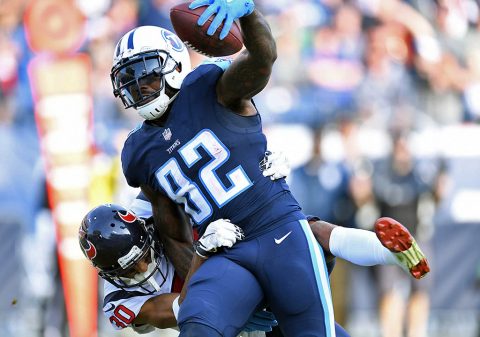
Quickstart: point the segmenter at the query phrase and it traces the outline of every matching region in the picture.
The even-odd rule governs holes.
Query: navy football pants
[[[208,259],[193,276],[189,284],[186,298],[180,307],[179,316],[179,324],[182,335],[187,322],[200,323],[212,328],[224,337],[232,337],[237,335],[257,306],[266,301],[278,320],[285,337],[320,336],[331,337],[336,336],[328,275],[322,250],[315,239],[306,220],[301,220],[285,224],[252,240],[240,242],[233,247]]]

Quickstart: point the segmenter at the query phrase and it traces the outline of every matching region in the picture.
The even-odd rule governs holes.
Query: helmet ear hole
[[[182,71],[182,62],[178,62],[178,64],[176,68],[177,71],[180,72]]]

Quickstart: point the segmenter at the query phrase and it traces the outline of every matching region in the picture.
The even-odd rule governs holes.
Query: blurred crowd
[[[294,169],[288,181],[306,214],[315,214],[328,221],[346,226],[371,229],[377,216],[391,216],[403,222],[417,237],[432,259],[432,265],[443,272],[416,283],[388,268],[359,268],[339,262],[333,275],[332,286],[338,320],[356,337],[480,336],[480,261],[478,245],[473,249],[475,265],[466,266],[464,272],[479,270],[469,282],[451,281],[442,300],[436,303],[430,294],[443,287],[434,285],[437,279],[448,280],[448,267],[440,266],[443,259],[435,242],[449,242],[437,228],[466,224],[480,225],[480,182],[478,178],[480,130],[477,125],[480,120],[480,2],[473,0],[257,0],[256,5],[268,18],[277,42],[278,58],[269,85],[255,100],[263,119],[265,131],[273,149],[285,151]],[[0,207],[0,237],[10,239],[0,249],[2,256],[11,256],[13,262],[2,264],[0,271],[6,283],[0,290],[0,336],[64,336],[65,316],[56,263],[54,230],[45,193],[45,173],[40,157],[40,145],[35,125],[34,106],[27,69],[34,55],[28,44],[23,17],[28,0],[2,0],[0,4]],[[169,18],[169,10],[177,0],[71,0],[87,17],[86,39],[79,51],[91,57],[96,179],[104,181],[94,186],[103,189],[97,201],[127,204],[135,193],[126,186],[119,167],[118,154],[128,131],[141,121],[135,113],[125,110],[113,96],[109,75],[115,43],[125,32],[138,25],[157,25],[173,30]],[[472,284],[477,285],[466,299],[450,296]],[[465,233],[464,240],[453,248],[468,255],[469,235]],[[113,335],[109,324],[100,316],[101,337]],[[191,51],[192,63],[198,65],[205,57]]]

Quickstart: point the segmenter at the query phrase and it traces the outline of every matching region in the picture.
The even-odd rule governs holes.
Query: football
[[[187,46],[200,53],[207,56],[214,56],[214,57],[231,55],[236,53],[242,49],[243,45],[242,33],[238,24],[234,22],[227,36],[222,40],[218,39],[223,26],[223,22],[212,37],[206,34],[210,24],[215,16],[211,16],[206,23],[202,26],[197,25],[198,19],[207,7],[205,6],[192,10],[188,8],[190,2],[185,2],[177,5],[171,8],[170,13],[170,18],[175,31],[178,36]]]

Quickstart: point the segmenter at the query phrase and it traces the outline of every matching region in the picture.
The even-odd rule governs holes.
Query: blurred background
[[[350,227],[370,229],[378,216],[392,216],[410,228],[429,257],[433,271],[423,280],[413,282],[397,268],[360,268],[339,260],[331,279],[337,320],[355,337],[480,337],[480,101],[480,2],[473,0],[257,0],[256,5],[268,18],[277,41],[278,57],[269,86],[255,99],[261,113],[271,149],[285,151],[294,169],[287,181],[307,214],[315,214],[328,221]],[[102,284],[79,251],[76,237],[79,223],[88,209],[98,203],[113,202],[127,205],[137,192],[126,186],[117,157],[127,133],[141,121],[134,112],[125,111],[113,97],[109,75],[114,46],[118,38],[137,25],[158,25],[171,29],[168,10],[178,2],[168,0],[4,0],[0,1],[0,197],[1,276],[0,299],[0,335],[40,337],[126,336],[135,334],[130,330],[115,332],[101,312]],[[202,61],[203,57],[192,52],[193,65]]]

